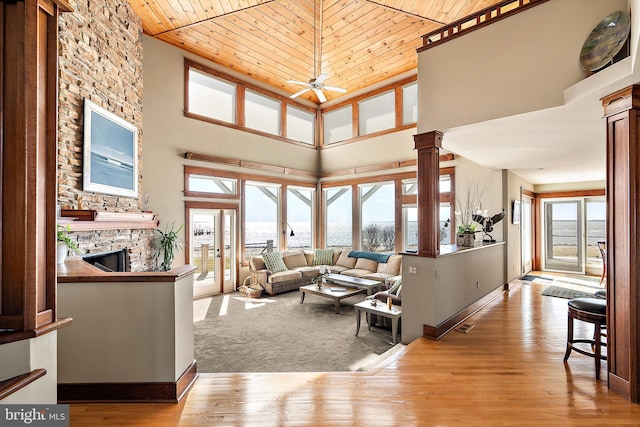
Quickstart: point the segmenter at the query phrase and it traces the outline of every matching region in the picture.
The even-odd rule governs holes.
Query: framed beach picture
[[[514,224],[520,224],[520,200],[515,200],[513,201],[512,222]]]
[[[83,190],[131,197],[138,197],[138,131],[137,127],[112,113],[86,99],[84,99],[84,150],[83,173]]]

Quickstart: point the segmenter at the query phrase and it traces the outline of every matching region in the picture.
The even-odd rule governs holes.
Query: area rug
[[[369,331],[363,313],[359,335],[355,336],[356,321],[353,304],[364,300],[364,294],[342,300],[340,314],[335,313],[333,300],[308,294],[301,305],[298,291],[275,296],[256,299],[243,297],[238,293],[219,295],[212,298],[194,302],[194,314],[200,318],[194,320],[195,332],[195,353],[199,372],[205,373],[234,372],[309,372],[358,371],[370,369],[393,347],[390,328],[373,327]]]
[[[599,279],[591,276],[587,276],[571,274],[562,276],[555,279],[543,290],[542,295],[568,299],[583,297],[594,297],[594,292],[600,289],[604,289],[599,285]]]

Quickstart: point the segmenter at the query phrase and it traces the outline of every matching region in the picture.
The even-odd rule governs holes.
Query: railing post
[[[201,244],[201,276],[207,277],[206,276],[209,271],[208,265],[209,261],[208,262],[209,256],[209,244]]]

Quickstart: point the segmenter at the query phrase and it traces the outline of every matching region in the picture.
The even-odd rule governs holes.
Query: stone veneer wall
[[[138,156],[141,160],[142,140],[142,23],[127,1],[113,0],[70,0],[74,12],[62,14],[60,18],[59,100],[58,191],[58,203],[64,209],[91,209],[116,212],[134,212],[143,210],[142,165],[139,160],[138,184],[140,197],[132,198],[82,191],[83,139],[83,111],[85,98],[137,126],[139,130]],[[128,230],[124,229],[73,233],[83,253],[97,253],[129,247],[131,254],[132,271],[141,271],[152,267],[151,230]]]

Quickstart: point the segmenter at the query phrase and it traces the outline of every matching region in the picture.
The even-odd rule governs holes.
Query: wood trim
[[[395,99],[395,128],[403,126],[403,87],[394,87]]]
[[[236,86],[236,100],[235,125],[243,130],[250,131],[260,131],[246,127],[246,112],[245,108],[246,96],[246,91],[244,86]],[[279,136],[278,134],[273,136]]]
[[[480,310],[505,291],[504,285],[501,285],[480,299],[465,308],[436,326],[423,325],[423,336],[431,339],[438,340],[448,333],[456,326]]]
[[[394,211],[395,219],[395,248],[394,250],[396,254],[401,253],[404,249],[403,216],[403,207],[402,203],[403,197],[402,191],[403,189],[403,185],[401,180],[394,180],[395,200],[395,207]]]
[[[178,403],[184,397],[195,381],[198,375],[195,359],[177,381],[173,382],[118,383],[59,383],[57,389],[59,403],[104,402],[118,402],[141,403],[157,402],[170,403]]]
[[[105,282],[174,282],[193,273],[196,268],[188,264],[166,271],[142,272],[105,272],[96,268],[90,269],[86,267],[86,262],[80,259],[68,260],[61,264],[58,264],[58,271],[57,280],[59,284],[66,283]]]
[[[188,160],[192,160],[215,163],[244,168],[276,173],[283,175],[304,177],[318,179],[317,174],[301,170],[284,167],[270,165],[254,162],[250,162],[242,160],[192,152],[185,152],[184,157]],[[237,178],[240,176],[247,176],[258,177],[258,175],[251,175],[238,172],[225,171],[221,170],[209,169],[200,167],[197,172],[189,172],[194,173],[212,175],[211,171],[216,171],[215,174],[222,177]],[[273,178],[265,176],[261,176],[255,179]],[[185,166],[185,168],[198,168],[195,166]],[[300,181],[286,180],[286,182],[294,182],[298,183]],[[295,184],[298,185],[305,185],[303,184]]]
[[[523,188],[521,189],[523,197],[524,196],[527,196],[531,198],[535,198],[536,197],[536,193],[530,190]]]
[[[67,326],[72,322],[72,318],[61,318],[36,329],[5,332],[0,333],[0,345],[4,344],[38,337],[62,328]]]
[[[75,232],[84,231],[107,230],[126,230],[149,229],[157,228],[160,220],[156,220],[146,221],[75,221],[68,223],[70,230]]]
[[[16,376],[0,382],[0,401],[30,384],[42,377],[47,373],[46,369],[40,368],[32,371],[31,372]]]
[[[417,50],[418,53],[481,28],[511,16],[548,1],[549,0],[530,0],[528,4],[521,0],[505,0],[505,1],[481,10],[471,15],[451,23],[436,30],[422,36],[423,42],[423,46]],[[517,2],[517,7],[509,11],[502,13],[501,11],[502,7],[513,4]],[[433,41],[431,38],[439,34],[439,39]],[[464,24],[470,24],[472,25],[463,28]]]
[[[360,202],[360,189],[357,183],[351,183],[352,195],[352,247],[357,250],[361,249],[361,225]]]
[[[318,177],[321,179],[350,175],[355,175],[380,171],[387,171],[393,169],[403,168],[415,166],[417,165],[417,159],[410,159],[412,160],[400,161],[395,161],[387,163],[351,168],[322,174]]]
[[[403,173],[387,174],[383,175],[366,177],[335,181],[327,181],[321,182],[321,189],[345,186],[371,183],[380,182],[388,182],[398,180],[414,178],[417,176],[416,172],[407,172]]]
[[[240,200],[240,195],[227,194],[217,193],[197,192],[193,191],[184,191],[184,196],[187,197],[210,198],[221,199]]]
[[[606,196],[605,189],[595,189],[591,190],[578,190],[568,191],[552,192],[538,193],[534,193],[536,198],[542,199],[551,198],[560,198],[583,197],[597,197]]]

